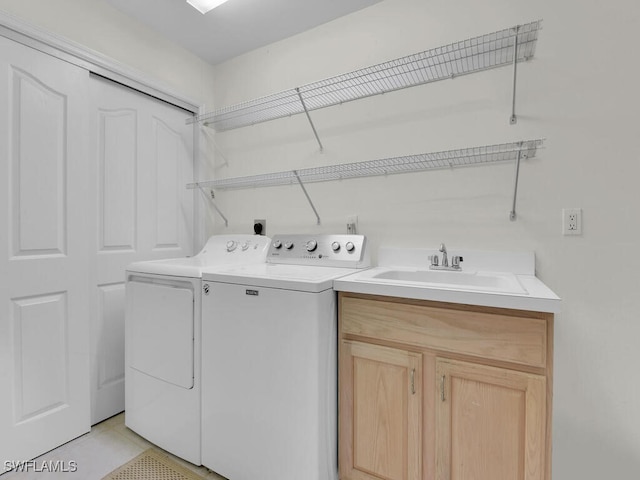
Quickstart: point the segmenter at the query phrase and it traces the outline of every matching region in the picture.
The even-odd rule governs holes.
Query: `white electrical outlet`
[[[562,209],[563,217],[563,235],[582,235],[582,210],[578,208],[574,208],[572,209]]]

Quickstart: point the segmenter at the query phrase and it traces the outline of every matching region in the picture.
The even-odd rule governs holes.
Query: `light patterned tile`
[[[136,444],[145,449],[145,450],[154,446],[153,444],[132,430],[127,427],[123,423],[113,427],[112,430],[118,433],[132,442]]]
[[[208,480],[227,480],[226,478],[221,476],[214,472],[209,472],[207,476],[205,476],[205,479]]]
[[[77,472],[36,472],[33,468],[27,472],[13,472],[0,476],[1,480],[68,480],[73,477],[83,480],[101,480],[104,476],[154,445],[125,426],[124,421],[124,414],[119,414],[93,427],[90,433],[84,435],[36,459],[36,465],[41,469],[43,462],[63,462],[62,465],[69,468],[71,460],[77,463]],[[197,473],[207,480],[228,480],[203,466],[197,466],[168,453],[175,461]]]

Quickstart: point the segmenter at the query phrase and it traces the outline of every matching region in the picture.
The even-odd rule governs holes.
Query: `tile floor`
[[[0,480],[101,480],[104,476],[153,445],[126,427],[124,423],[124,414],[120,414],[94,426],[90,432],[37,458],[37,462],[48,461],[64,461],[68,462],[72,460],[77,463],[77,471],[64,473],[60,472],[10,472],[0,476]],[[179,463],[195,471],[208,480],[225,480],[224,478],[210,471],[204,467],[198,467],[182,460],[175,458]]]

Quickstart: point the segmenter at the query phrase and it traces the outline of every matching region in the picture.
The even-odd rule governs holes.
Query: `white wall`
[[[0,0],[0,12],[16,17],[44,30],[81,44],[128,66],[135,68],[154,81],[192,100],[211,105],[212,101],[212,66],[173,43],[163,38],[159,34],[128,17],[101,0]]]
[[[218,178],[545,137],[545,148],[521,169],[517,222],[509,222],[514,169],[512,164],[308,185],[323,222],[319,227],[300,190],[294,186],[218,193],[219,205],[231,222],[227,229],[211,211],[212,232],[251,232],[253,218],[267,218],[267,234],[293,232],[343,232],[347,214],[359,214],[359,230],[368,236],[374,249],[382,245],[435,247],[444,240],[452,253],[456,247],[536,251],[538,276],[563,298],[563,311],[555,326],[554,479],[636,478],[640,468],[640,350],[635,346],[640,338],[640,297],[633,286],[638,285],[640,228],[638,181],[640,168],[635,140],[640,132],[636,32],[640,22],[640,6],[636,1],[520,0],[388,0],[295,37],[249,53],[216,67],[216,106],[228,105],[383,61],[537,19],[544,19],[534,60],[519,67],[517,106],[518,125],[509,126],[511,69],[505,68],[398,92],[312,113],[326,151],[320,154],[305,117],[299,116],[214,135],[207,132],[218,153],[213,166]],[[583,208],[585,233],[579,237],[561,236],[561,209],[574,207]]]

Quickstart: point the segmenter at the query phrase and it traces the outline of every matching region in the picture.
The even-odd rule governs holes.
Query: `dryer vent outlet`
[[[264,219],[257,219],[255,220],[254,221],[254,233],[257,235],[266,235],[266,220]]]

